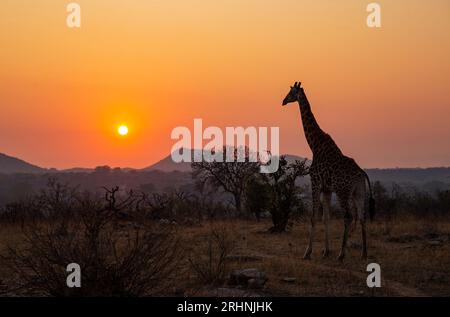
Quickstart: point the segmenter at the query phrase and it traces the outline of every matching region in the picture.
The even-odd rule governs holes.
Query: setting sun
[[[122,125],[118,127],[118,133],[122,136],[126,136],[128,133],[128,127],[126,125]]]

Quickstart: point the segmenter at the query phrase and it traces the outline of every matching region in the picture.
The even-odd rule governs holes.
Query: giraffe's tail
[[[369,198],[369,216],[371,221],[372,221],[375,215],[375,200],[373,197],[372,191],[371,184],[369,177],[365,171],[364,170],[364,174],[366,178],[368,184],[370,197]]]

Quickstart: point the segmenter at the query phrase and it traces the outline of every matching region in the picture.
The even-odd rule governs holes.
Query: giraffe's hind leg
[[[314,237],[315,229],[315,221],[314,210],[312,210],[309,216],[310,216],[309,238],[308,245],[303,256],[304,261],[305,260],[309,260],[311,258],[313,241]]]
[[[332,195],[331,192],[324,192],[322,195],[323,217],[324,228],[325,234],[325,243],[323,252],[323,256],[324,258],[329,256],[330,252],[329,233],[329,229],[330,209],[331,199]]]
[[[365,208],[365,188],[364,179],[357,187],[355,191],[354,199],[353,200],[355,208],[356,208],[357,216],[361,225],[362,243],[361,258],[363,259],[367,259],[367,239],[366,235]]]
[[[338,255],[338,260],[341,261],[344,259],[345,255],[346,248],[349,232],[349,230],[353,220],[353,216],[351,211],[350,208],[348,196],[342,197],[343,196],[339,197],[338,197],[342,210],[343,208],[344,214],[344,230],[343,234],[342,243],[339,256]]]
[[[365,260],[368,257],[367,252],[367,248],[366,231],[366,224],[364,219],[360,219],[361,226],[362,230],[362,251],[361,258]]]

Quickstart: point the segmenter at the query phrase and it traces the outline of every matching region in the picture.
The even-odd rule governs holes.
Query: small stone
[[[170,220],[166,219],[160,219],[159,222],[161,225],[166,225],[170,224]]]
[[[282,281],[288,283],[295,283],[297,280],[297,278],[293,277],[286,277],[282,278]]]
[[[247,285],[248,288],[251,289],[261,289],[263,288],[266,281],[267,280],[258,278],[256,279],[252,279],[248,280]]]
[[[268,279],[267,278],[264,272],[262,272],[255,268],[247,268],[249,269],[235,270],[230,274],[230,284],[235,285],[239,285],[251,288],[262,288]]]
[[[427,245],[434,246],[440,246],[442,245],[442,241],[436,240],[431,240],[427,242],[429,244]]]

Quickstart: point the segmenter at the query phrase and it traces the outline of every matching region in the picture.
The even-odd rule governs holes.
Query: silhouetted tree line
[[[416,189],[406,190],[399,185],[394,183],[388,188],[384,186],[378,181],[376,181],[373,187],[373,191],[378,213],[382,218],[390,220],[393,217],[397,215],[412,215],[420,217],[429,217],[450,215],[450,190],[437,190],[433,193]]]
[[[233,148],[234,160],[230,162],[225,161],[226,148],[224,148],[222,162],[214,161],[210,162],[204,161],[192,163],[193,176],[199,187],[209,186],[227,193],[233,197],[233,204],[239,216],[245,210],[246,214],[253,213],[259,221],[261,213],[269,212],[274,226],[269,231],[274,232],[282,232],[286,230],[291,216],[294,212],[303,213],[303,203],[301,198],[302,190],[297,184],[298,178],[308,175],[308,168],[306,164],[306,160],[293,162],[289,164],[283,156],[279,158],[279,168],[275,173],[263,174],[259,173],[262,162],[260,160],[250,161],[251,152],[246,148],[242,150],[244,162],[238,162],[239,149]]]
[[[150,183],[141,184],[135,191],[129,190],[125,191],[115,187],[102,188],[104,193],[114,190],[114,195],[109,194],[103,197],[97,192],[88,191],[59,182],[51,178],[46,187],[36,194],[28,196],[0,208],[0,222],[23,223],[28,221],[51,220],[62,218],[77,218],[80,211],[79,202],[87,198],[98,203],[107,201],[108,197],[127,197],[116,209],[116,216],[121,219],[149,220],[183,224],[195,224],[205,220],[254,216],[258,220],[262,217],[271,217],[273,224],[271,232],[280,232],[285,231],[292,219],[300,217],[310,203],[309,189],[298,185],[300,179],[308,174],[308,167],[305,160],[288,163],[284,156],[279,158],[279,168],[275,173],[263,174],[259,173],[260,161],[250,162],[248,149],[245,153],[245,162],[194,162],[192,176],[195,183],[160,192]],[[438,190],[433,193],[417,190],[406,190],[395,183],[388,188],[376,181],[373,188],[377,211],[380,218],[389,219],[398,214],[409,214],[428,217],[450,214],[450,192],[446,190]],[[98,172],[107,171],[106,167],[101,167]],[[334,205],[333,210],[339,209]]]

